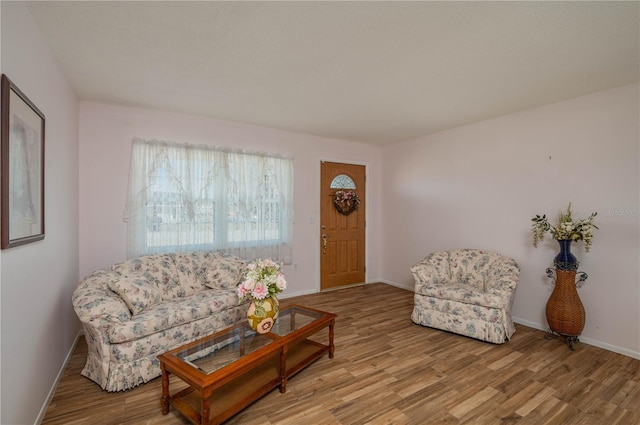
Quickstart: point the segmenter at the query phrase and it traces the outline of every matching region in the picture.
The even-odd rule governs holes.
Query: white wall
[[[45,148],[45,240],[1,251],[1,366],[1,424],[6,425],[35,423],[79,330],[79,325],[71,306],[71,293],[78,280],[78,194],[78,107],[76,99],[23,2],[1,2],[1,46],[2,70],[38,107],[46,116]]]
[[[294,157],[294,199],[295,216],[293,250],[293,265],[284,267],[289,287],[284,296],[316,292],[319,288],[319,165],[321,159],[367,164],[368,180],[367,211],[368,215],[367,254],[368,260],[367,281],[380,281],[379,200],[380,148],[369,145],[323,138],[259,127],[237,124],[192,116],[80,101],[80,272],[82,277],[94,270],[112,265],[126,258],[126,223],[122,220],[126,200],[131,144],[133,137],[149,139],[154,138],[182,143],[207,144],[288,155]]]
[[[581,340],[640,358],[640,286],[639,263],[640,250],[639,113],[639,85],[630,85],[434,134],[383,148],[382,197],[383,246],[382,257],[382,274],[387,281],[410,288],[414,285],[408,268],[431,251],[466,247],[493,250],[514,257],[522,269],[513,312],[516,321],[547,330],[544,309],[552,287],[544,272],[558,251],[557,242],[548,236],[536,249],[531,245],[530,220],[535,214],[546,214],[552,218],[572,200],[575,218],[586,218],[593,210],[598,212],[594,242],[590,253],[585,253],[583,243],[574,244],[573,251],[581,263],[580,270],[588,272],[589,278],[578,292],[586,309],[586,324]]]

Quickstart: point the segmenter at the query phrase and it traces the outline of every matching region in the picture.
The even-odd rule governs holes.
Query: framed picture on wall
[[[1,248],[5,249],[44,239],[45,232],[44,221],[44,169],[45,115],[3,74],[1,78],[1,115],[0,172]]]

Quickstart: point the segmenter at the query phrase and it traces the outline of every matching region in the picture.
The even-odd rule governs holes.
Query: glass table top
[[[211,337],[205,338],[201,343],[186,349],[177,351],[173,355],[188,364],[206,374],[210,374],[238,360],[243,357],[271,344],[279,338],[287,335],[323,317],[322,313],[299,306],[292,306],[281,310],[271,332],[267,334],[258,334],[250,328],[245,320],[224,330]]]

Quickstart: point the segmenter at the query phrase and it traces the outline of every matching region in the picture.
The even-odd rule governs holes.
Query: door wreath
[[[360,199],[355,191],[347,190],[339,190],[334,194],[334,198],[333,202],[338,212],[344,215],[348,215],[357,209],[360,203]]]

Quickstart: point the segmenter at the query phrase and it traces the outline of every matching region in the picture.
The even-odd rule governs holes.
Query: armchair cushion
[[[491,307],[504,308],[506,301],[503,296],[478,289],[468,285],[462,284],[453,283],[449,284],[427,285],[423,285],[415,292],[431,297],[446,300],[456,301],[468,304],[482,305]]]

